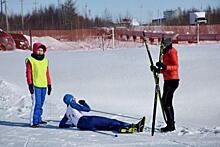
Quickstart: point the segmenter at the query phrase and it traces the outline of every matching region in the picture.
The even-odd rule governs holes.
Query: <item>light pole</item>
[[[0,1],[1,5],[1,15],[3,11],[3,0]]]
[[[0,12],[1,16],[1,20],[0,21],[3,22],[3,0],[0,1],[1,5],[1,14]]]
[[[8,33],[9,30],[9,25],[7,11],[7,1],[6,0],[2,3],[5,3],[5,8],[6,22],[6,29]]]
[[[23,0],[19,0],[21,1],[21,18],[22,26],[22,30],[24,30],[24,23],[23,10]]]
[[[114,27],[110,28],[112,29],[112,47],[114,50],[115,46],[115,32]]]
[[[199,44],[199,39],[200,41],[199,36],[199,22],[197,20],[197,44]]]

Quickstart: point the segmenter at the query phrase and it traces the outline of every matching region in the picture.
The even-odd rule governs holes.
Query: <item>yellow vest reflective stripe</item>
[[[33,85],[37,87],[47,87],[47,85],[48,83],[46,74],[48,65],[48,59],[44,58],[43,60],[37,60],[32,57],[30,57],[26,59],[26,63],[28,61],[30,61],[32,68],[32,73]]]

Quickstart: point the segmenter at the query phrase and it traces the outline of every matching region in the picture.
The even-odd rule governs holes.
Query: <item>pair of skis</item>
[[[167,120],[164,109],[162,102],[161,91],[160,93],[159,77],[158,73],[154,70],[152,71],[153,73],[155,84],[155,93],[154,100],[153,113],[152,126],[151,133],[152,137],[154,135],[155,127],[156,114],[157,106],[157,101],[159,97],[160,102],[163,115],[163,117],[166,123]],[[153,66],[154,66],[154,63],[149,49],[147,43],[146,36],[145,32],[143,32],[143,36],[144,42],[148,55],[150,61],[150,65]],[[163,44],[163,40],[164,38],[162,35],[161,45],[160,45],[159,62],[163,61],[162,60]]]

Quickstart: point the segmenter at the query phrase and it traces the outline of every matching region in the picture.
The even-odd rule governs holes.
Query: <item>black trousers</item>
[[[167,117],[167,125],[174,125],[175,121],[174,120],[174,110],[172,100],[173,102],[173,96],[175,91],[179,85],[179,79],[176,79],[172,80],[165,80],[164,83],[163,90],[162,101],[165,113]]]

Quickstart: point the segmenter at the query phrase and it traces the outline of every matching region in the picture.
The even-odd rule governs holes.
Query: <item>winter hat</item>
[[[64,98],[63,99],[64,103],[68,105],[72,102],[70,101],[75,101],[74,98],[74,96],[70,94],[65,94]]]
[[[33,46],[33,53],[36,54],[37,54],[37,50],[40,48],[42,48],[44,51],[45,54],[46,50],[46,46],[44,44],[40,43],[34,43]]]
[[[171,43],[172,45],[172,39],[170,38],[165,38],[163,42],[163,45],[166,47],[170,45]]]

